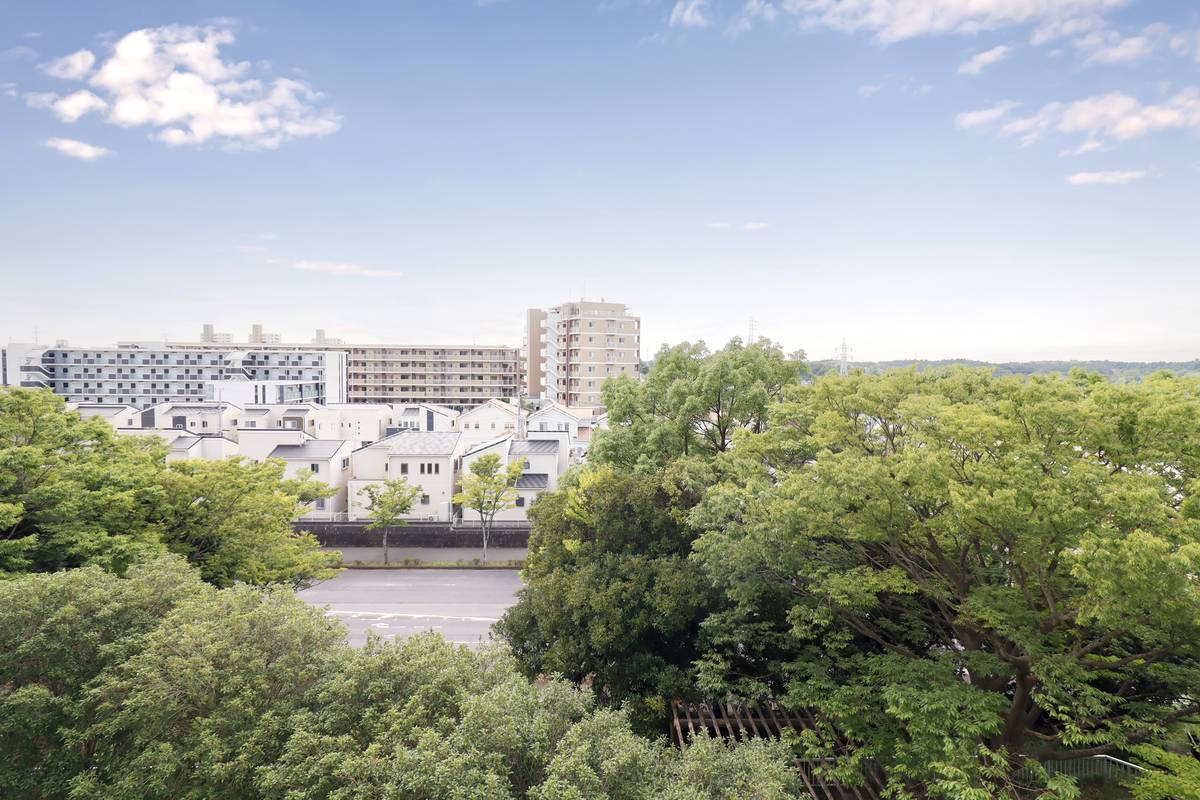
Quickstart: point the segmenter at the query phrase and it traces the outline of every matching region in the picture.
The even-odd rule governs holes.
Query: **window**
[[[433,468],[433,473],[436,474],[440,474],[440,464],[436,463],[435,463],[431,465]]]
[[[430,499],[429,495],[423,494],[421,497],[421,505],[429,505]]]
[[[423,461],[420,465],[419,470],[422,475],[426,473],[426,465]]]
[[[401,463],[400,468],[400,473],[405,475],[408,474],[408,463]]]
[[[310,463],[309,467],[311,472],[315,473],[319,473],[319,463]]]
[[[525,507],[525,497],[518,495],[515,501],[515,507]]]
[[[350,465],[350,458],[343,458],[341,464],[342,471],[348,469]]]
[[[316,500],[315,504],[316,510],[324,510],[326,506],[326,501],[322,498]]]

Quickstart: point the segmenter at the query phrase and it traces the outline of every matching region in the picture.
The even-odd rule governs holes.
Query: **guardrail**
[[[366,526],[373,520],[369,517],[352,517],[349,512],[331,512],[311,511],[299,517],[298,522],[319,522],[342,523]],[[438,520],[435,514],[424,517],[413,517],[405,520],[405,525],[435,524],[441,526],[448,526],[454,529],[479,530],[482,526],[478,520]],[[524,530],[529,528],[529,522],[518,520],[505,520],[492,522],[492,530]]]
[[[1048,760],[1042,764],[1050,774],[1062,774],[1081,779],[1097,779],[1116,782],[1136,777],[1143,772],[1144,768],[1110,755],[1097,755],[1088,757],[1062,760]],[[1028,768],[1023,768],[1015,773],[1015,777],[1022,780],[1032,780],[1034,776]]]

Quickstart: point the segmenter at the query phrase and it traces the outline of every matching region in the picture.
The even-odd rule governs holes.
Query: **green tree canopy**
[[[787,386],[796,384],[808,371],[801,352],[787,357],[780,346],[765,339],[746,345],[736,337],[722,349],[711,354],[703,342],[661,348],[648,374],[640,381],[625,375],[605,382],[603,395],[610,427],[598,433],[588,455],[591,460],[628,469],[652,470],[663,467],[673,459],[690,455],[709,456],[729,450],[736,430],[762,431],[766,426],[769,406]]]
[[[959,371],[831,378],[788,392],[787,402],[772,409],[772,430],[746,438],[729,456],[730,480],[710,491],[691,519],[705,533],[696,543],[697,559],[732,606],[707,619],[704,629],[715,649],[700,660],[700,681],[707,691],[786,695],[792,705],[815,708],[831,727],[809,743],[813,754],[832,754],[836,735],[887,766],[897,792],[923,785],[933,795],[960,796],[979,789],[1003,796],[1011,770],[1027,757],[1045,759],[1125,752],[1136,744],[1168,740],[1200,711],[1200,503],[1200,382],[1161,375],[1141,385],[1115,386],[1079,373],[1070,379],[997,379],[982,371]]]
[[[389,560],[388,534],[390,528],[407,525],[406,517],[411,511],[413,505],[422,492],[421,487],[410,484],[404,477],[377,483],[369,484],[360,491],[367,496],[372,519],[366,527],[370,530],[382,529],[382,535],[385,565]]]
[[[631,700],[636,723],[652,730],[662,726],[671,697],[688,692],[690,666],[698,656],[698,628],[713,599],[701,570],[690,562],[691,535],[682,522],[689,507],[697,498],[669,476],[633,476],[606,467],[583,471],[556,492],[542,494],[531,509],[530,549],[518,602],[497,625],[529,674],[558,673],[577,681],[589,678],[601,701],[614,706]]]
[[[7,798],[268,800],[466,799],[669,797],[690,800],[748,797],[776,798],[797,779],[785,750],[776,747],[732,748],[702,741],[684,754],[634,735],[624,713],[594,709],[592,693],[561,680],[527,681],[504,646],[461,647],[433,633],[387,643],[374,637],[360,650],[346,645],[344,628],[284,588],[214,587],[201,581],[182,559],[169,556],[130,569],[124,577],[93,568],[17,577],[0,585],[0,796]],[[768,791],[749,794],[751,775]]]
[[[330,493],[328,488],[311,478],[288,479],[280,462],[255,463],[244,460],[166,462],[166,448],[156,437],[120,436],[101,418],[84,419],[66,409],[63,400],[47,391],[0,388],[0,577],[31,571],[48,571],[95,564],[120,573],[136,561],[168,551],[180,553],[199,568],[205,579],[223,586],[234,582],[299,584],[332,575],[340,560],[336,554],[320,552],[315,538],[291,530],[305,503]]]

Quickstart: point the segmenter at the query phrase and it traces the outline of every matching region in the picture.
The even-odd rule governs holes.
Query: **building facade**
[[[344,354],[336,351],[275,351],[206,344],[184,351],[163,343],[128,343],[112,347],[72,347],[60,342],[57,346],[14,344],[6,346],[4,384],[49,389],[75,403],[126,404],[143,410],[167,401],[191,401],[222,400],[241,404],[252,403],[344,402],[345,398],[346,364]]]
[[[606,379],[624,374],[637,378],[640,373],[640,317],[632,315],[623,303],[581,301],[562,304],[545,310],[532,309],[527,312],[524,354],[527,378],[526,387],[529,396],[573,407],[599,407],[603,405],[602,386]]]

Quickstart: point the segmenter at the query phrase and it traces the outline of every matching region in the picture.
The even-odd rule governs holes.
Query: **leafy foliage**
[[[989,796],[1010,796],[1009,774],[1027,758],[1065,758],[1124,751],[1196,716],[1200,672],[1200,522],[1193,494],[1200,485],[1200,383],[1165,376],[1137,385],[1116,386],[1078,373],[1070,379],[996,379],[979,371],[828,378],[792,392],[771,414],[776,426],[730,458],[738,480],[712,490],[691,520],[708,531],[696,544],[698,560],[734,606],[704,622],[716,647],[699,662],[700,681],[711,691],[785,694],[794,705],[817,708],[832,727],[807,743],[811,755],[832,755],[844,735],[858,752],[887,763],[894,790],[903,794],[920,785],[933,795],[954,797],[983,788]]]
[[[531,683],[521,676],[507,649],[494,645],[471,651],[432,634],[386,643],[374,637],[362,650],[348,647],[342,626],[296,598],[290,589],[236,586],[220,590],[203,582],[177,556],[130,568],[125,578],[94,568],[16,578],[0,585],[0,796],[10,798],[270,800],[388,798],[688,798],[778,797],[796,781],[784,750],[765,746],[733,749],[714,743],[699,743],[682,757],[665,745],[634,736],[623,713],[594,709],[591,694],[559,679]],[[749,794],[751,776],[760,775],[767,790]]]
[[[332,575],[340,560],[337,554],[321,553],[313,537],[292,532],[291,524],[301,512],[301,504],[329,494],[328,488],[313,479],[287,479],[281,462],[252,463],[244,460],[166,462],[166,448],[155,438],[117,435],[102,419],[85,420],[66,410],[63,400],[47,391],[0,389],[0,577],[32,571],[51,571],[89,564],[121,573],[136,561],[168,551],[184,554],[210,582],[225,586],[235,582],[300,584]]]
[[[421,488],[409,483],[405,477],[368,485],[361,492],[367,496],[373,520],[366,526],[368,530],[382,529],[384,564],[388,563],[389,557],[388,534],[390,528],[403,526],[407,524],[405,516],[410,513],[413,505],[421,493]]]
[[[515,485],[525,469],[525,459],[517,459],[504,468],[499,454],[486,454],[471,462],[468,473],[461,478],[459,491],[453,498],[454,502],[477,512],[480,518],[483,550],[483,559],[487,560],[487,547],[496,513],[515,507],[518,494]]]

